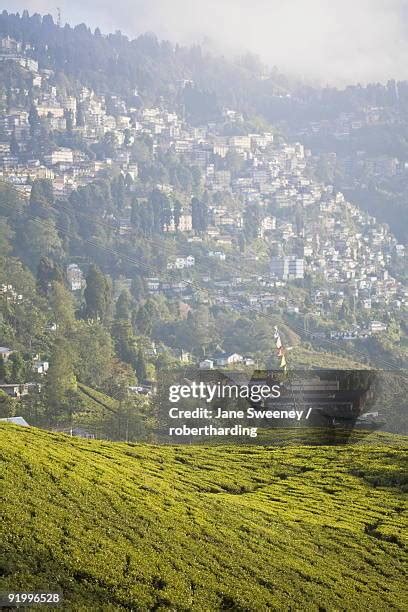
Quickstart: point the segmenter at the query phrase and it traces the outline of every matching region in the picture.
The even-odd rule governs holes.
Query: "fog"
[[[226,54],[237,55],[248,51],[258,54],[265,63],[279,68],[282,72],[308,80],[340,85],[358,82],[385,81],[391,78],[408,79],[408,0],[207,0],[202,2],[183,0],[85,0],[27,0],[22,2],[14,0],[2,3],[8,11],[50,12],[56,18],[56,6],[61,6],[62,22],[74,24],[84,22],[92,27],[99,26],[104,33],[119,30],[133,37],[147,31],[154,32],[161,38],[181,43],[204,42],[207,47]]]

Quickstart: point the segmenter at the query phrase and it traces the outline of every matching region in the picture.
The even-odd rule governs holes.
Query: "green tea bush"
[[[256,611],[271,610],[407,610],[408,606],[404,572],[407,560],[407,506],[403,491],[407,470],[405,438],[377,433],[362,443],[345,446],[264,446],[166,447],[82,440],[43,431],[0,424],[1,485],[5,495],[1,507],[0,590],[59,590],[65,594],[65,610],[167,610],[208,612],[212,610]]]

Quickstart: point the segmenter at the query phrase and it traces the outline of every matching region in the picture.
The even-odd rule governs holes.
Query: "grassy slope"
[[[98,432],[102,423],[107,416],[114,414],[118,408],[118,401],[104,394],[82,384],[78,384],[77,391],[82,404],[82,410],[75,413],[73,420],[74,425],[87,428],[91,432]]]
[[[78,392],[81,396],[86,405],[89,410],[94,410],[98,408],[104,411],[115,412],[118,407],[118,401],[111,397],[81,383],[78,383]]]
[[[403,528],[407,524],[403,496],[405,439],[384,435],[371,438],[371,443],[344,447],[288,447],[284,448],[240,447],[161,447],[88,441],[0,424],[1,457],[4,463],[5,502],[2,507],[0,564],[1,568],[0,589],[62,589],[68,601],[67,609],[202,610],[405,610],[408,606],[404,593],[403,564],[407,559]]]
[[[289,359],[291,360],[291,364],[294,369],[311,368],[327,368],[329,363],[331,369],[368,369],[370,367],[358,361],[352,359],[352,354],[349,359],[342,355],[326,352],[323,350],[320,352],[316,350],[310,350],[305,348],[301,345],[297,345],[289,355]]]

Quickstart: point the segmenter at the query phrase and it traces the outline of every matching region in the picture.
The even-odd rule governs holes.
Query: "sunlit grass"
[[[407,486],[407,467],[404,456],[405,439],[384,434],[371,436],[365,443],[335,447],[246,447],[242,446],[192,447],[164,447],[79,440],[38,430],[1,425],[0,434],[5,498],[2,508],[1,538],[2,544],[0,590],[62,590],[65,594],[68,609],[199,610],[405,610],[408,604],[404,587],[404,564],[407,560],[407,517],[403,491]]]

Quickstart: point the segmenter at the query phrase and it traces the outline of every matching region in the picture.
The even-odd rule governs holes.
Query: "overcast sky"
[[[340,85],[356,82],[385,81],[391,78],[408,79],[408,0],[159,0],[6,0],[2,5],[9,11],[49,12],[56,16],[56,5],[61,7],[63,22],[67,21],[73,24],[85,22],[92,27],[99,26],[104,33],[119,29],[132,37],[147,31],[155,32],[159,37],[182,43],[201,42],[208,38],[214,46],[226,53],[241,54],[248,50],[259,54],[265,62],[276,66],[283,72],[293,75]]]

